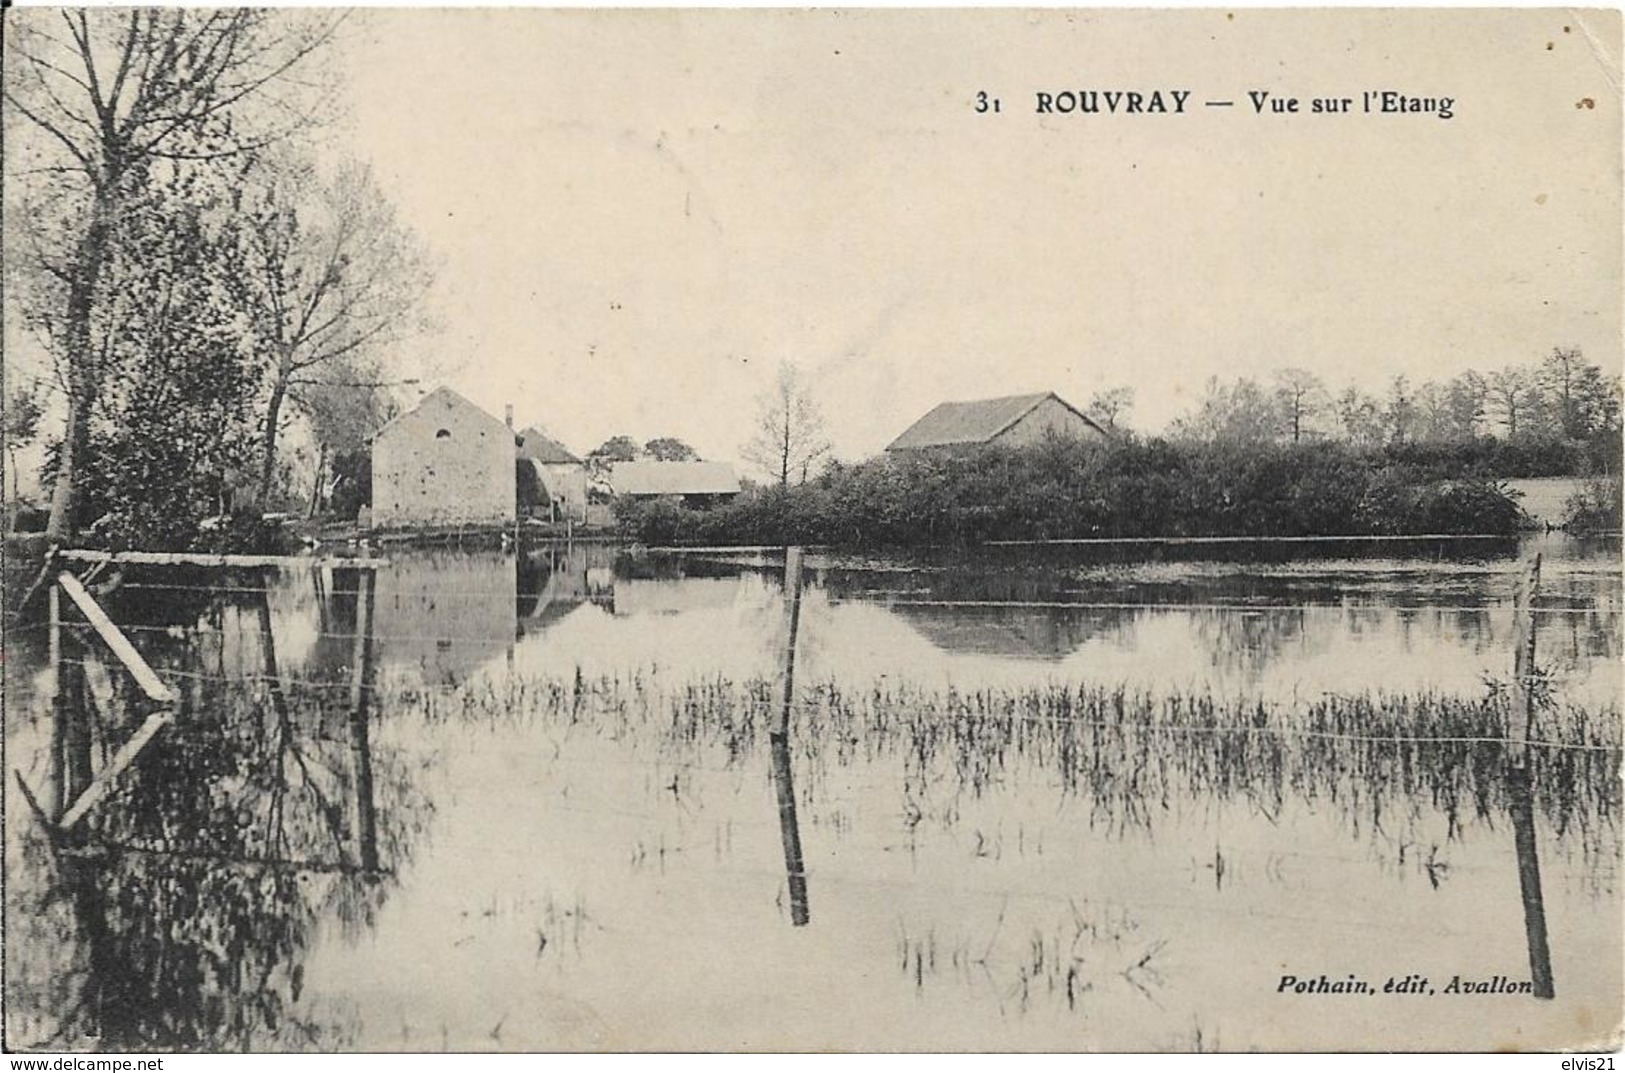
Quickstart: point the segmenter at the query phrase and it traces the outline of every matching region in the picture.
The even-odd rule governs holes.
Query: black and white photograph
[[[3,59],[3,1049],[13,1056],[741,1052],[803,1053],[1612,1052],[1625,1023],[1625,900],[1622,896],[1622,19],[1618,9],[818,9],[22,7],[2,11]]]

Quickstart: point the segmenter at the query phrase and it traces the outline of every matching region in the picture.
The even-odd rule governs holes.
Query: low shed
[[[687,506],[701,507],[727,501],[740,493],[739,479],[731,467],[724,463],[697,461],[681,462],[634,461],[616,463],[612,468],[609,482],[613,494],[643,499],[668,498],[682,501]]]

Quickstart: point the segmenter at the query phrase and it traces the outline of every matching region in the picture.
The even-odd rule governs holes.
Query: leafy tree
[[[339,467],[339,459],[360,457],[370,468],[370,437],[394,414],[396,399],[381,378],[381,372],[370,359],[344,355],[331,360],[323,370],[323,379],[310,383],[294,382],[290,387],[290,397],[306,416],[318,451],[309,510],[311,517],[326,504],[338,506],[334,498],[342,486],[355,484],[355,473]],[[349,507],[343,513],[352,518],[360,503],[370,501],[370,469],[366,470],[366,488],[354,490],[344,501]]]
[[[14,381],[6,389],[3,419],[3,431],[6,462],[11,471],[12,481],[11,503],[15,506],[19,495],[17,449],[33,441],[44,413],[39,381],[29,381],[18,383]]]
[[[1274,441],[1283,428],[1282,415],[1274,395],[1265,391],[1254,379],[1244,378],[1227,385],[1215,377],[1209,379],[1204,397],[1194,413],[1176,420],[1173,431],[1176,438],[1193,442],[1236,444],[1253,444]]]
[[[1485,413],[1489,390],[1488,382],[1482,374],[1470,369],[1449,381],[1446,390],[1452,435],[1459,438],[1471,438],[1477,434]]]
[[[31,321],[44,331],[60,364],[67,393],[66,424],[57,452],[49,532],[60,541],[74,531],[77,482],[86,465],[92,409],[106,386],[104,362],[119,292],[108,277],[117,226],[156,165],[170,161],[229,170],[244,153],[279,139],[310,122],[326,101],[327,81],[315,60],[334,33],[338,18],[248,9],[19,9],[6,18],[4,96],[8,115],[7,188],[18,188],[17,205],[28,232],[25,248],[36,272],[24,298]]]
[[[662,437],[648,441],[644,446],[644,452],[658,461],[697,461],[701,458],[694,449],[682,441],[671,437]]]
[[[620,434],[612,437],[587,454],[585,462],[590,475],[597,480],[605,479],[613,463],[637,460],[640,452],[636,441],[626,434]]]
[[[639,455],[638,443],[629,436],[622,434],[610,438],[589,453],[588,457],[608,462],[620,462],[636,460]]]
[[[806,480],[814,464],[828,453],[831,445],[825,437],[822,412],[795,365],[787,361],[780,364],[774,386],[760,398],[757,434],[744,447],[743,454],[746,460],[777,480],[780,487],[788,487],[793,479],[798,483]]]
[[[1340,393],[1336,402],[1338,420],[1345,438],[1356,447],[1373,448],[1381,445],[1384,439],[1384,426],[1381,406],[1376,399],[1355,387],[1351,386]]]
[[[205,171],[184,169],[125,199],[124,210],[109,237],[109,257],[100,270],[122,299],[98,360],[106,373],[90,416],[86,445],[98,464],[80,476],[84,505],[105,539],[139,547],[189,547],[201,532],[204,519],[221,513],[251,487],[255,453],[255,414],[261,385],[250,324],[252,303],[244,277],[237,271],[246,220],[224,208],[232,193]]]
[[[1119,419],[1124,419],[1132,408],[1134,400],[1134,390],[1130,387],[1117,387],[1096,393],[1089,401],[1084,411],[1108,429],[1116,429]]]

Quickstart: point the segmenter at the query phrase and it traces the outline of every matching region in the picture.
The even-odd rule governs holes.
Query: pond
[[[605,545],[394,554],[375,579],[355,570],[129,571],[98,599],[179,698],[173,720],[73,829],[54,843],[44,832],[141,722],[140,696],[81,618],[69,613],[54,671],[41,624],[7,636],[6,1039],[12,1048],[210,1050],[859,1049],[1000,1050],[1475,1049],[1581,1046],[1608,1038],[1620,1021],[1621,548],[1554,537],[1524,540],[1000,548],[934,556],[806,555],[787,734],[773,733],[788,619],[780,553],[633,554]],[[1517,578],[1538,551],[1535,718],[1527,748],[1508,743]]]

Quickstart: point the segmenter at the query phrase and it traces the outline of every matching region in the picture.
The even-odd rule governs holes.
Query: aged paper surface
[[[150,745],[151,828],[86,819],[106,846],[47,850],[23,792],[7,784],[7,1048],[341,1051],[760,1050],[1534,1050],[1618,1047],[1622,1008],[1619,745],[1621,590],[1618,537],[1554,533],[1585,477],[1620,480],[1591,459],[1447,475],[1517,481],[1537,531],[1476,543],[1435,539],[1449,520],[1357,531],[1430,537],[1414,543],[1272,543],[1259,537],[1354,536],[1339,508],[1293,532],[1234,521],[1309,464],[1308,456],[1176,524],[1155,504],[1099,527],[935,531],[833,498],[893,494],[855,477],[805,510],[915,528],[832,532],[748,529],[717,530],[728,504],[880,458],[983,441],[1034,452],[1078,432],[1223,450],[1393,450],[1450,439],[1520,442],[1542,421],[1576,445],[1611,425],[1552,386],[1552,353],[1596,371],[1601,415],[1622,371],[1621,19],[1617,10],[1048,10],[415,10],[358,12],[333,47],[339,114],[311,151],[319,170],[357,161],[434,264],[421,329],[400,333],[367,374],[398,387],[393,420],[367,429],[374,500],[324,555],[388,555],[391,566],[283,571],[273,583],[123,576],[130,586],[229,594],[176,620],[127,602],[110,615],[198,710],[248,712],[218,767],[193,759],[184,713]],[[64,779],[61,654],[20,637],[8,667],[7,762],[33,787]],[[512,507],[504,412],[545,491],[534,545],[508,510],[500,545],[394,549],[365,527],[464,526],[484,493]],[[439,473],[456,491],[426,507],[421,453],[491,427],[497,466],[470,457]],[[817,437],[763,454],[760,417],[777,390],[818,410]],[[7,377],[52,379],[52,352],[8,305]],[[669,530],[618,528],[609,505],[645,495],[673,511]],[[1024,519],[1096,487],[1063,474],[1036,492]],[[98,664],[79,688],[105,710],[121,697]],[[592,467],[594,448],[622,434],[641,457]],[[288,456],[340,488],[315,438]],[[7,497],[49,504],[15,457]],[[8,273],[27,258],[16,213],[7,218]],[[678,440],[703,461],[667,462],[656,439]],[[141,782],[96,808],[137,808]],[[32,179],[8,169],[8,208]]]

